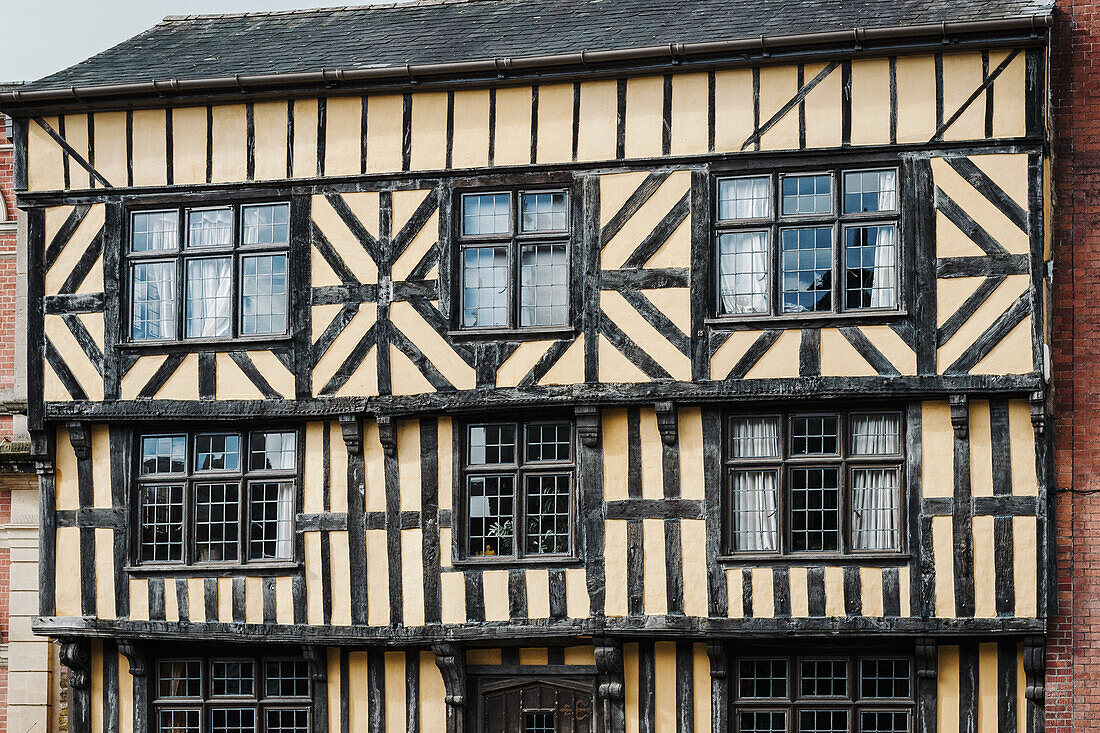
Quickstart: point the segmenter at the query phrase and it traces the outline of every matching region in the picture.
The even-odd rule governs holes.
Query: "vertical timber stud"
[[[623,658],[621,644],[612,638],[595,638],[595,660],[598,677],[597,699],[603,710],[603,733],[625,733],[625,696]]]
[[[312,324],[312,311],[310,299],[312,277],[310,236],[311,218],[311,197],[306,194],[296,194],[291,198],[290,235],[291,261],[296,265],[291,268],[290,309],[294,345],[293,356],[296,395],[298,399],[306,399],[312,396],[311,342]]]
[[[917,698],[916,723],[915,730],[922,731],[935,731],[937,723],[937,686],[938,652],[934,639],[928,638],[918,638],[915,646],[916,658],[916,692]]]
[[[444,682],[446,693],[446,733],[463,733],[466,696],[466,680],[465,659],[462,649],[450,643],[433,644],[432,649]]]
[[[971,496],[969,418],[968,399],[966,395],[949,395],[950,417],[953,429],[954,510],[953,519],[955,610],[957,617],[973,617],[975,611],[972,514]]]
[[[362,625],[367,623],[367,613],[365,551],[366,542],[365,511],[365,472],[362,448],[362,423],[356,414],[346,414],[339,417],[341,431],[348,453],[347,480],[349,557],[351,609],[352,624]]]
[[[59,657],[62,664],[69,669],[68,682],[70,690],[68,718],[70,733],[91,733],[90,702],[90,644],[88,639],[65,637],[59,639],[60,645]]]
[[[147,671],[147,662],[144,648],[130,640],[118,640],[118,650],[127,660],[129,664],[129,672],[132,678],[133,696],[133,728],[132,733],[145,733],[148,729],[148,689],[149,677]]]
[[[712,733],[726,733],[729,729],[728,719],[729,701],[728,659],[726,644],[722,641],[707,641],[706,648],[710,663],[712,712]],[[697,731],[697,733],[706,733],[706,731]]]
[[[1024,641],[1024,660],[1026,712],[1027,730],[1033,733],[1041,733],[1044,729],[1044,697],[1045,693],[1044,684],[1045,667],[1044,648],[1044,636],[1027,636]]]
[[[313,713],[311,717],[313,733],[325,733],[329,730],[328,715],[328,706],[327,671],[328,657],[326,648],[318,645],[302,645],[302,656],[309,663],[311,682]]]
[[[600,426],[601,414],[598,407],[590,405],[578,405],[575,409],[576,428],[579,439],[578,451],[580,512],[583,518],[580,523],[582,555],[585,559],[586,583],[590,601],[590,614],[595,617],[603,617],[605,601],[604,546],[603,461]]]
[[[90,510],[94,504],[91,444],[91,428],[87,422],[72,421],[67,424],[70,442],[77,460],[78,503],[80,510]],[[95,616],[97,611],[96,602],[96,580],[94,526],[79,526],[80,555],[80,583],[81,615],[86,616]]]
[[[104,301],[104,325],[103,382],[105,399],[116,399],[120,398],[121,376],[119,353],[117,345],[123,341],[122,326],[124,319],[121,313],[121,299],[117,297],[106,297]],[[104,241],[102,247],[104,290],[106,294],[123,293],[125,280],[120,264],[124,221],[122,204],[110,201],[105,207],[105,220],[103,230]]]
[[[39,548],[39,615],[44,616],[53,616],[55,612],[56,580],[56,531],[57,527],[55,474],[54,463],[48,456],[52,455],[53,437],[39,430],[32,432],[36,455],[35,465],[39,484],[39,507],[40,525]]]

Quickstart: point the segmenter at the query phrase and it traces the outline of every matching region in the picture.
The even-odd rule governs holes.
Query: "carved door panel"
[[[481,733],[592,733],[596,730],[594,698],[591,685],[552,681],[501,681],[487,684],[483,687]]]

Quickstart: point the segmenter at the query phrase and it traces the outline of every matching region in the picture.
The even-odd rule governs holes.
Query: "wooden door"
[[[583,682],[542,680],[520,681],[487,681],[482,687],[481,716],[481,733],[592,733],[596,730],[594,698],[591,685]]]

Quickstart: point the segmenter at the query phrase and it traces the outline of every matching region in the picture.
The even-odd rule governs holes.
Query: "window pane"
[[[159,709],[157,717],[157,727],[158,733],[200,733],[200,711],[196,709]]]
[[[897,255],[895,241],[895,225],[878,225],[874,226],[850,226],[845,228],[845,307],[850,309],[863,308],[891,308],[896,305]]]
[[[188,247],[223,246],[232,244],[232,211],[228,209],[193,211],[188,212]]]
[[[463,234],[469,236],[500,234],[507,234],[511,232],[510,211],[510,194],[500,194],[468,195],[463,196]]]
[[[146,562],[180,562],[183,558],[183,501],[184,487],[180,485],[151,485],[141,487],[141,561]]]
[[[308,733],[309,727],[309,713],[307,709],[298,708],[294,709],[269,709],[265,710],[266,733]]]
[[[800,665],[800,696],[805,697],[842,697],[847,696],[847,662],[843,660],[801,660]]]
[[[522,232],[545,232],[552,231],[559,232],[567,230],[567,219],[566,196],[564,192],[523,194],[522,199]]]
[[[255,709],[250,708],[213,708],[211,712],[211,733],[256,733]]]
[[[152,251],[174,250],[178,248],[179,219],[177,211],[166,211],[164,212],[147,212],[135,213],[132,218],[131,251],[137,252]]]
[[[728,179],[719,181],[719,199],[718,204],[720,220],[732,220],[761,218],[770,216],[770,176],[762,176],[748,178]]]
[[[308,663],[303,660],[268,660],[265,666],[265,697],[308,697],[310,693],[310,673]]]
[[[526,488],[526,553],[531,554],[560,554],[569,552],[570,506],[570,477],[566,475],[530,475],[525,478]]]
[[[851,493],[852,501],[852,550],[877,550],[890,551],[899,549],[899,521],[900,469],[894,468],[852,468],[852,483]]]
[[[186,263],[186,305],[185,312],[187,337],[220,337],[229,336],[232,301],[231,259],[227,257],[217,258],[189,259]]]
[[[241,286],[242,334],[284,334],[287,330],[287,257],[284,253],[275,255],[241,257],[242,279]]]
[[[525,439],[526,445],[525,460],[529,462],[548,461],[571,461],[571,423],[532,423],[525,427],[526,435]]]
[[[827,709],[823,710],[814,709],[808,710],[804,709],[797,711],[797,733],[849,733],[848,718],[848,710]]]
[[[816,227],[781,230],[782,308],[785,313],[827,311],[832,309],[832,227]]]
[[[860,698],[889,698],[894,699],[909,698],[911,694],[910,673],[910,661],[906,659],[862,659],[860,666]]]
[[[250,510],[249,559],[257,560],[268,559],[290,559],[292,555],[292,544],[294,501],[294,483],[290,481],[254,482],[249,483]]]
[[[498,476],[475,476],[470,478],[468,511],[469,527],[469,551],[471,556],[509,556],[514,554],[514,537],[515,491],[513,475]]]
[[[259,244],[286,244],[289,240],[289,204],[274,204],[242,207],[241,212],[243,221],[242,234],[242,243],[246,245]]]
[[[818,175],[784,176],[782,180],[782,214],[787,215],[824,214],[832,213],[831,175]]]
[[[524,712],[522,733],[555,733],[554,712]]]
[[[844,174],[844,213],[854,213],[894,211],[896,207],[896,172],[892,170],[880,171],[853,171]]]
[[[743,710],[738,713],[738,733],[787,733],[787,712],[782,710]]]
[[[236,561],[238,557],[239,493],[239,484],[217,483],[195,484],[195,559],[200,562],[221,561]]]
[[[224,470],[235,471],[239,468],[240,438],[239,434],[203,434],[195,437],[195,471],[218,470]]]
[[[250,470],[296,470],[296,432],[252,432],[250,438]]]
[[[254,663],[250,660],[214,660],[211,664],[211,696],[218,697],[225,697],[254,696]]]
[[[723,234],[719,237],[719,297],[720,313],[727,314],[768,313],[768,236],[766,231],[748,231]]]
[[[837,551],[839,547],[839,468],[790,468],[791,532],[792,549],[796,551]]]
[[[185,469],[185,462],[187,439],[183,434],[173,436],[143,436],[142,441],[142,462],[141,471],[142,475],[166,473],[182,473]]]
[[[162,698],[175,697],[202,697],[201,683],[202,663],[198,660],[172,660],[158,662],[158,696]]]
[[[905,711],[862,711],[860,715],[860,733],[909,733],[910,729],[909,722],[909,713]]]
[[[833,414],[822,416],[796,416],[791,419],[791,454],[795,456],[806,455],[837,455],[839,450],[839,418]]]
[[[736,470],[732,475],[731,551],[774,551],[778,548],[777,531],[777,473],[773,470]]]
[[[566,244],[539,244],[521,246],[520,297],[520,325],[524,327],[531,326],[560,326],[567,324],[568,280],[568,269]]]
[[[467,327],[503,327],[508,325],[508,260],[506,247],[479,247],[465,249],[463,253],[463,325]]]
[[[159,339],[176,339],[176,262],[144,262],[133,264],[131,268],[131,339],[136,340]]]
[[[469,464],[474,465],[499,464],[514,464],[516,460],[515,448],[516,440],[516,428],[514,424],[506,423],[502,424],[477,425],[469,427]]]
[[[787,659],[750,659],[739,661],[739,676],[738,695],[743,698],[788,698],[788,670]]]
[[[853,455],[897,455],[900,451],[900,414],[852,414],[851,419],[851,445],[850,450]]]
[[[743,417],[731,419],[731,458],[779,458],[778,418],[772,417]]]

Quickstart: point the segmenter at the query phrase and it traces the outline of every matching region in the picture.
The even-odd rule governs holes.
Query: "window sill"
[[[457,559],[452,562],[452,566],[457,569],[473,569],[478,568],[505,569],[537,567],[580,567],[583,563],[581,558],[573,556],[565,557],[560,556],[549,558],[482,557]]]
[[[806,314],[802,313],[793,314],[733,316],[718,316],[704,319],[704,324],[714,330],[741,330],[767,328],[773,326],[800,326],[827,327],[833,325],[875,325],[904,319],[910,314],[905,310],[867,310],[858,312]]]
[[[269,346],[289,345],[293,343],[294,336],[290,334],[267,336],[253,336],[233,338],[131,341],[117,343],[119,350],[127,351],[175,352],[186,351],[230,351],[242,347]]]
[[[450,329],[447,334],[451,339],[459,341],[468,340],[528,340],[563,339],[575,338],[578,330],[571,326],[561,327],[508,329]]]
[[[260,576],[285,575],[301,570],[301,562],[253,563],[248,564],[230,563],[208,563],[191,565],[177,564],[167,564],[126,565],[124,569],[129,575],[176,577],[180,576],[197,577],[227,577],[247,574]]]
[[[847,566],[873,564],[894,567],[906,565],[912,560],[910,553],[847,553],[763,554],[745,553],[719,555],[716,560],[722,566]]]

